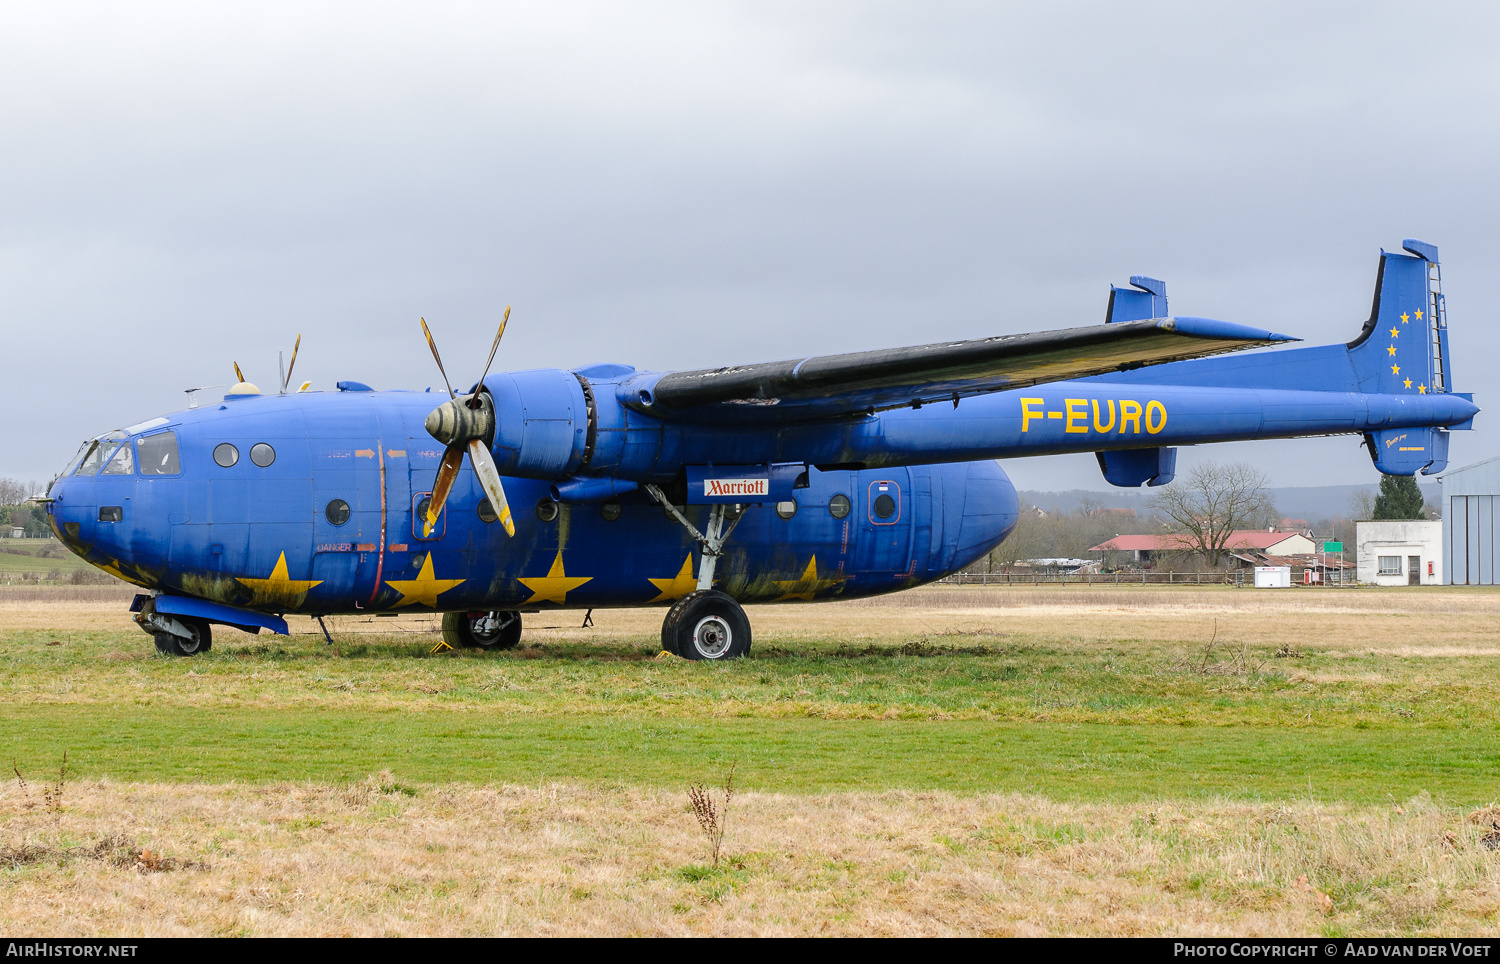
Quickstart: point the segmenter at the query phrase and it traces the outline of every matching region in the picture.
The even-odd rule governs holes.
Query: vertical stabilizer
[[[1449,363],[1446,322],[1437,247],[1411,238],[1402,243],[1408,255],[1383,251],[1371,315],[1357,339],[1349,344],[1349,355],[1362,392],[1399,396],[1442,394],[1451,391],[1451,367]],[[1447,466],[1448,431],[1436,427],[1371,433],[1366,439],[1376,466],[1383,473],[1396,475],[1435,474]]]

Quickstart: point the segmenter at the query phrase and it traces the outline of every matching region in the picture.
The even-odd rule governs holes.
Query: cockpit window
[[[78,476],[95,476],[114,453],[119,444],[126,439],[125,433],[116,431],[106,434],[86,444],[86,449],[76,472]]]
[[[119,447],[100,472],[101,475],[134,475],[133,447],[127,442]]]
[[[141,473],[145,475],[174,475],[180,473],[178,444],[176,434],[170,431],[156,434],[140,439],[137,444]]]

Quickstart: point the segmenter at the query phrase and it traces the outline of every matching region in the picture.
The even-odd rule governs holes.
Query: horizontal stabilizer
[[[629,382],[628,402],[660,416],[706,421],[749,422],[786,421],[944,402],[956,404],[962,397],[1079,378],[1296,340],[1286,335],[1211,319],[1182,317],[1127,321],[1087,327],[668,374],[647,385],[647,376]]]

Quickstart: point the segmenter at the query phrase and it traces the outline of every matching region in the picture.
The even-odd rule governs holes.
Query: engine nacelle
[[[491,449],[499,475],[547,480],[568,476],[586,465],[590,454],[592,401],[583,381],[571,372],[549,369],[489,376],[485,383],[494,404],[496,427]]]

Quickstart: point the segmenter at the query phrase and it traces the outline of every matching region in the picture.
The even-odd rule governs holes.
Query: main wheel
[[[165,655],[176,656],[193,656],[210,650],[212,645],[210,624],[203,620],[180,616],[175,618],[187,628],[192,635],[188,639],[169,632],[157,632],[153,634],[157,650]]]
[[[662,634],[662,648],[686,659],[715,661],[740,658],[748,655],[751,644],[751,627],[743,609],[733,598],[717,590],[698,590],[680,599],[669,611],[663,623]]]
[[[444,641],[456,648],[475,648],[499,650],[507,650],[518,646],[522,632],[522,622],[520,613],[512,611],[492,611],[488,612],[449,612],[444,614],[442,626]]]

